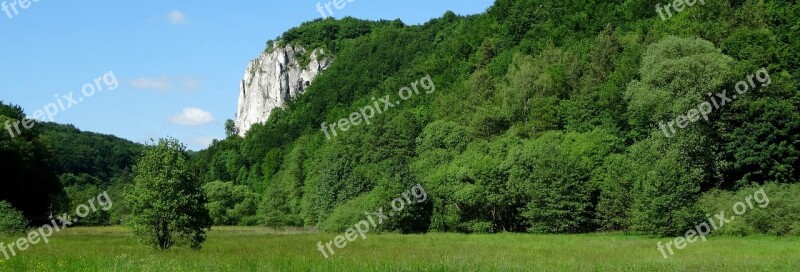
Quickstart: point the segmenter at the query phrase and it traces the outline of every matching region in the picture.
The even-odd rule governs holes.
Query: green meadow
[[[316,247],[317,241],[325,242],[340,234],[296,231],[275,231],[264,228],[238,227],[221,227],[212,229],[202,250],[179,248],[166,251],[155,250],[139,245],[125,228],[117,227],[70,228],[52,237],[50,243],[35,245],[10,260],[0,260],[0,271],[800,271],[800,239],[769,236],[726,237],[709,237],[709,241],[691,244],[668,259],[664,259],[656,248],[657,238],[642,236],[614,234],[554,235],[510,234],[477,235],[434,233],[421,235],[369,234],[366,240],[358,239],[337,250],[333,258],[325,259]],[[11,242],[16,237],[0,236],[2,242]]]

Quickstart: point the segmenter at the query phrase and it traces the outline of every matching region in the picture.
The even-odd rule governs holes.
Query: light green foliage
[[[541,130],[557,129],[560,124],[557,109],[559,100],[564,98],[577,87],[579,68],[573,56],[569,53],[557,48],[547,47],[536,59],[530,56],[516,55],[509,69],[505,83],[500,86],[499,90],[503,103],[503,107],[511,120],[526,123],[530,122]]]
[[[157,144],[145,150],[141,158],[134,168],[135,184],[128,193],[127,199],[132,217],[128,223],[134,234],[143,244],[164,249],[168,249],[175,245],[184,245],[198,250],[206,238],[206,232],[210,229],[212,222],[206,207],[207,201],[196,178],[188,170],[188,158],[185,147],[176,140],[172,139],[161,139]]]
[[[309,156],[307,148],[312,148],[315,143],[311,142],[317,138],[303,137],[298,143],[289,150],[279,171],[271,176],[265,181],[268,185],[259,205],[258,216],[261,221],[264,225],[273,227],[296,226],[303,226],[301,211],[302,202],[303,198],[305,173],[304,169],[306,161]]]
[[[325,221],[320,224],[320,230],[333,233],[344,232],[346,229],[351,228],[357,223],[363,220],[368,220],[368,216],[372,216],[373,220],[377,220],[373,212],[377,211],[379,206],[380,206],[377,192],[374,191],[355,198],[340,206],[333,210],[331,214]],[[385,228],[383,224],[376,227],[370,226],[370,232],[376,233]]]
[[[28,227],[28,222],[20,211],[16,210],[11,204],[6,201],[0,201],[0,232],[9,235],[15,235],[20,234],[26,231]]]
[[[208,199],[207,207],[212,220],[215,225],[253,225],[258,221],[255,217],[259,196],[251,191],[249,187],[242,185],[235,185],[229,182],[215,181],[202,186],[203,191]]]
[[[98,196],[106,190],[99,188],[97,184],[103,184],[95,178],[86,174],[80,176],[76,176],[71,174],[64,174],[60,179],[65,186],[65,191],[70,201],[68,208],[68,210],[73,211],[80,205],[88,205],[87,203],[92,199],[96,199]],[[93,211],[86,217],[81,219],[77,224],[85,226],[98,225],[108,225],[111,223],[110,212],[99,209],[97,211]]]
[[[800,184],[782,184],[770,183],[762,186],[747,186],[735,191],[729,191],[713,190],[704,194],[698,202],[700,209],[707,214],[716,214],[723,211],[727,214],[734,215],[733,206],[740,201],[746,205],[745,214],[737,215],[735,219],[716,231],[715,234],[744,236],[764,233],[783,236],[790,235],[800,235],[800,199],[796,196],[800,195]],[[756,196],[756,192],[763,189],[765,194]]]
[[[631,124],[635,130],[647,130],[662,121],[667,122],[673,120],[678,116],[685,114],[691,108],[708,99],[707,93],[721,91],[722,86],[732,79],[731,74],[733,59],[724,55],[711,43],[705,40],[673,37],[667,37],[656,43],[650,45],[642,58],[642,62],[640,70],[641,79],[630,83],[626,95],[629,101],[628,111],[631,116]]]

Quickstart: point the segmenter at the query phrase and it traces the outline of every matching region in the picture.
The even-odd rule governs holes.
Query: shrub
[[[357,223],[363,220],[367,220],[369,216],[364,213],[369,212],[373,217],[374,220],[378,220],[371,213],[377,210],[374,199],[374,193],[367,193],[353,199],[334,209],[330,216],[320,224],[320,229],[327,232],[342,232],[349,228],[353,227]],[[381,225],[376,227],[381,230]]]
[[[698,202],[700,209],[709,214],[716,214],[722,211],[732,214],[732,206],[738,202],[745,202],[747,198],[753,196],[755,192],[763,188],[768,200],[767,205],[761,209],[758,203],[753,203],[756,208],[748,209],[746,213],[736,216],[736,220],[732,221],[716,231],[715,234],[740,236],[758,234],[787,235],[800,235],[800,199],[796,196],[800,195],[800,184],[782,185],[771,183],[761,187],[753,186],[745,187],[735,192],[714,190],[704,194]]]
[[[10,235],[15,234],[24,233],[27,229],[28,222],[20,211],[16,210],[11,204],[6,201],[0,201],[0,233],[8,234]]]

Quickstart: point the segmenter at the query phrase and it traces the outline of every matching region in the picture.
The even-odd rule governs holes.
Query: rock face
[[[239,135],[243,137],[253,124],[266,122],[274,109],[285,106],[286,102],[304,92],[318,74],[329,67],[331,63],[330,58],[317,59],[324,52],[319,48],[310,53],[310,62],[306,68],[302,67],[298,57],[307,54],[307,50],[300,46],[290,45],[278,47],[276,43],[272,52],[261,54],[258,58],[251,61],[246,70],[240,85],[240,93],[235,123]]]

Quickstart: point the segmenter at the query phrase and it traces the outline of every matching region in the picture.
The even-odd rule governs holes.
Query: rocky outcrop
[[[276,43],[271,52],[264,53],[256,59],[251,61],[246,70],[240,85],[240,93],[235,123],[239,136],[244,136],[253,124],[266,122],[274,109],[285,106],[287,101],[303,93],[319,73],[328,68],[331,62],[330,58],[317,59],[324,53],[320,48],[310,53],[310,62],[306,67],[302,67],[300,57],[307,55],[307,51],[302,47],[294,45],[288,45],[279,48]]]

